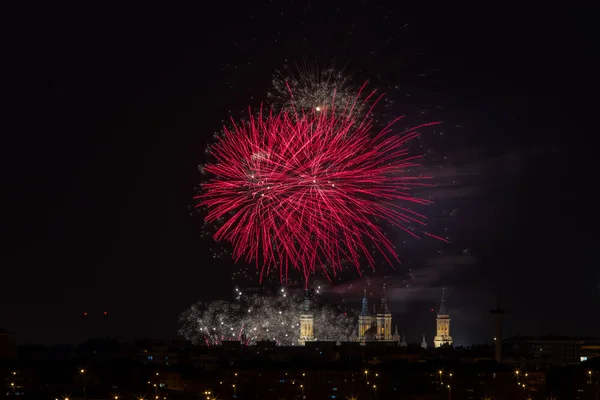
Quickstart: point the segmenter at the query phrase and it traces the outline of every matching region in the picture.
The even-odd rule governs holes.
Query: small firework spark
[[[424,231],[424,216],[411,209],[411,205],[427,205],[431,201],[412,196],[411,189],[423,185],[426,178],[413,171],[419,157],[410,155],[405,143],[418,136],[416,129],[438,123],[427,123],[392,136],[391,127],[399,118],[381,130],[375,130],[370,110],[362,119],[354,119],[354,106],[361,93],[361,87],[351,107],[326,113],[314,110],[307,113],[287,111],[251,114],[248,120],[224,129],[223,135],[218,136],[210,151],[216,162],[204,165],[204,170],[213,177],[203,185],[203,193],[197,197],[200,207],[208,207],[207,222],[212,223],[225,219],[214,235],[215,240],[231,243],[233,259],[254,260],[262,275],[272,269],[278,269],[281,280],[287,279],[289,267],[302,271],[307,287],[310,275],[320,267],[327,276],[341,269],[344,264],[353,264],[360,272],[361,256],[364,264],[376,265],[372,256],[374,249],[391,265],[399,259],[395,247],[386,235],[381,225],[387,224],[399,227],[411,236],[432,235]],[[364,105],[375,95],[373,91],[365,100]]]
[[[241,291],[236,289],[236,300],[232,302],[224,301],[216,301],[205,303],[200,302],[193,305],[180,316],[181,327],[179,332],[182,336],[196,344],[212,346],[221,344],[226,341],[235,341],[250,345],[262,340],[274,341],[279,345],[289,346],[298,345],[298,341],[300,332],[299,319],[302,312],[302,300],[287,294],[283,288],[278,296],[243,295]],[[314,318],[315,337],[319,340],[332,341],[348,341],[356,336],[356,318],[334,308],[325,306],[313,306],[311,312]]]

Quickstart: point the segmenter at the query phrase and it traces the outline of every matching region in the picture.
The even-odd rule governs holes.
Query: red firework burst
[[[410,174],[407,170],[417,166],[418,156],[410,156],[405,143],[417,137],[416,128],[437,124],[424,124],[393,135],[391,129],[396,120],[380,131],[375,131],[371,111],[360,121],[355,116],[356,101],[343,110],[327,109],[305,114],[290,112],[250,114],[249,120],[224,129],[224,133],[212,147],[211,153],[217,161],[204,167],[213,177],[203,187],[198,206],[206,206],[209,210],[206,220],[212,222],[223,217],[225,221],[213,238],[232,243],[234,260],[254,261],[261,270],[261,277],[273,267],[279,269],[281,279],[286,279],[290,267],[301,270],[308,285],[308,277],[319,267],[328,274],[342,268],[342,260],[348,260],[358,268],[361,256],[373,267],[374,260],[366,245],[371,242],[391,265],[398,255],[376,220],[389,222],[416,237],[423,230],[425,217],[408,208],[415,204],[429,204],[428,200],[413,197],[411,188],[424,185],[423,180],[429,178]],[[364,101],[367,105],[373,93]]]

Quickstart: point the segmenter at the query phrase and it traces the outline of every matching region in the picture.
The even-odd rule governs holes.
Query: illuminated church
[[[374,303],[372,313],[369,312],[369,307],[366,289],[364,291],[361,306],[361,311],[358,317],[358,334],[355,340],[363,345],[372,342],[380,342],[395,343],[403,348],[407,346],[406,338],[399,335],[397,325],[393,334],[392,331],[392,316],[387,304],[387,298],[384,285],[384,295],[381,297],[379,310]],[[436,348],[446,345],[452,345],[452,338],[450,334],[450,318],[445,297],[445,289],[443,289],[440,305],[436,320],[436,334],[433,342]],[[308,342],[317,340],[314,335],[314,317],[310,309],[310,301],[307,291],[303,303],[303,308],[300,318],[300,327],[299,344],[304,345]],[[424,334],[421,346],[426,349],[428,345]]]

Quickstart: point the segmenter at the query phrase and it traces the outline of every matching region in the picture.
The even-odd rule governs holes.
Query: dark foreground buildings
[[[133,344],[123,344],[108,340],[90,341],[77,347],[59,346],[51,348],[28,346],[19,348],[18,355],[2,358],[1,371],[5,387],[4,396],[25,399],[82,399],[116,399],[348,399],[405,399],[410,400],[459,399],[522,399],[595,400],[598,395],[600,360],[591,358],[600,350],[598,341],[561,338],[514,338],[505,341],[503,363],[496,363],[492,345],[463,348],[444,347],[424,349],[417,345],[400,346],[384,342],[365,345],[357,342],[339,343],[312,341],[303,346],[279,347],[270,342],[261,342],[255,346],[243,346],[237,342],[229,342],[217,347],[197,347],[185,342],[140,341]]]

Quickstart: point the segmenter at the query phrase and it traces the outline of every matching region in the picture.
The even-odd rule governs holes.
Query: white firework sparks
[[[204,303],[198,302],[182,313],[180,320],[181,324],[180,335],[196,344],[212,346],[220,344],[225,341],[239,341],[245,344],[250,345],[262,340],[274,341],[279,345],[288,346],[297,345],[300,331],[299,319],[302,312],[302,301],[287,294],[282,290],[279,296],[273,296],[267,297],[258,295],[242,296],[242,292],[236,289],[237,300],[233,302],[223,301],[216,301]],[[355,317],[326,306],[317,306],[313,304],[310,309],[314,317],[315,338],[319,340],[332,341],[347,341],[356,336],[356,325],[357,321]]]
[[[276,71],[273,80],[273,91],[268,94],[275,105],[285,109],[292,109],[305,112],[310,111],[323,112],[334,107],[339,111],[353,106],[353,104],[360,105],[362,101],[356,101],[359,89],[350,84],[350,79],[342,70],[338,70],[333,66],[323,69],[313,66],[305,65],[301,67],[297,66],[295,71],[286,66],[282,71]]]

